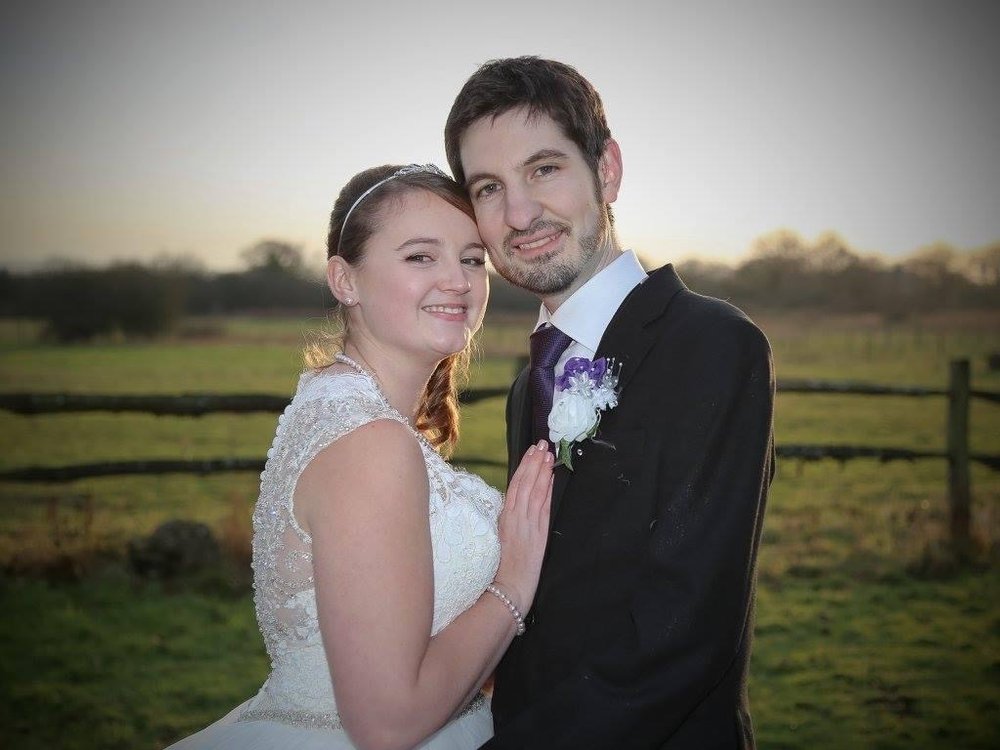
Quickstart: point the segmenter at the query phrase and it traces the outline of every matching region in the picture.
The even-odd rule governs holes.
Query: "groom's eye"
[[[490,182],[484,184],[475,191],[476,199],[482,199],[490,196],[499,190],[499,184],[495,182]]]

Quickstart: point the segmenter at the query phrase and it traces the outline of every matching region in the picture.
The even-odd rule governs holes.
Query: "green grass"
[[[889,583],[861,581],[835,585],[821,579],[794,578],[780,587],[764,586],[760,590],[751,693],[761,748],[798,748],[995,747],[1000,730],[997,714],[998,658],[995,612],[996,576],[969,574],[944,582],[931,583],[900,579]]]
[[[956,566],[947,551],[946,462],[782,461],[771,493],[762,549],[751,699],[761,748],[988,748],[1000,739],[1000,473],[973,466],[973,525],[982,546],[973,565]],[[0,608],[0,689],[0,747],[154,748],[209,722],[256,691],[268,666],[246,589],[228,579],[192,582],[173,590],[132,581],[118,562],[127,540],[172,517],[203,520],[229,539],[244,533],[258,478],[247,474],[92,479],[65,485],[0,483]],[[321,327],[319,321],[237,319],[194,321],[179,338],[159,344],[108,343],[61,348],[37,343],[28,324],[0,326],[0,391],[175,393],[194,391],[292,393],[298,373],[304,332]],[[1000,391],[1000,374],[986,371],[986,353],[1000,350],[1000,331],[974,326],[880,328],[856,321],[774,319],[762,322],[772,341],[779,376],[944,386],[951,357],[971,357],[975,387]],[[21,417],[0,413],[0,466],[53,465],[110,459],[263,455],[273,434],[274,415],[212,416],[195,419],[103,414]],[[942,450],[946,407],[944,398],[782,395],[775,410],[778,443],[848,443]],[[503,459],[503,401],[498,399],[466,407],[459,455]],[[516,356],[526,324],[485,332],[485,356],[473,371],[473,385],[507,385]],[[974,452],[1000,454],[1000,406],[973,401],[970,438]],[[503,471],[483,469],[487,481],[502,484]]]
[[[5,748],[80,748],[160,748],[177,737],[178,727],[189,727],[218,718],[218,706],[234,706],[258,689],[267,668],[249,597],[218,592],[166,591],[153,585],[134,586],[124,575],[113,571],[94,575],[77,584],[52,586],[36,580],[9,580],[0,585],[0,602],[5,614],[0,629],[5,654],[0,663],[0,674],[6,698],[0,707],[0,739]]]

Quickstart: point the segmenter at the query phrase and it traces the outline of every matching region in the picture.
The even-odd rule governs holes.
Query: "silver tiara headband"
[[[375,190],[394,179],[402,176],[420,173],[429,173],[444,177],[448,177],[440,168],[433,164],[409,164],[400,168],[385,178],[377,182],[366,190],[356,199],[347,212],[341,225],[341,229],[338,241],[337,253],[339,256],[345,227],[350,217],[359,204]]]

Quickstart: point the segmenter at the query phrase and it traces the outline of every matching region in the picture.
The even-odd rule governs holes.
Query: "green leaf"
[[[557,453],[557,457],[556,466],[563,465],[567,467],[571,471],[573,471],[571,450],[572,444],[564,439],[559,442]]]

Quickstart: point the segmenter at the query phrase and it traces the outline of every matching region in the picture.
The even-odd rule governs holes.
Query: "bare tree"
[[[904,261],[903,265],[905,269],[916,275],[938,284],[943,284],[949,276],[955,273],[959,265],[959,255],[955,248],[945,242],[939,242],[920,248]]]
[[[298,275],[303,267],[303,255],[301,246],[295,245],[275,239],[265,239],[258,242],[241,252],[241,257],[250,271],[259,270],[283,273],[289,275]]]
[[[966,258],[964,269],[966,273],[973,282],[982,286],[991,287],[1000,286],[1000,240],[973,252]]]

